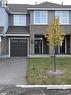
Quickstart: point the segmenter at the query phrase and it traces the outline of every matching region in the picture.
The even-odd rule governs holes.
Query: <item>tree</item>
[[[61,46],[64,39],[64,32],[61,26],[60,27],[59,18],[55,17],[57,18],[54,18],[54,19],[50,25],[49,24],[48,30],[46,36],[46,38],[49,43],[49,47],[53,47],[54,51],[54,72],[56,72],[56,67],[55,54],[55,50],[57,46]]]

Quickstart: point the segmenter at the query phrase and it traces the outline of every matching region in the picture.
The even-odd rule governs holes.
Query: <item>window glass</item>
[[[47,24],[48,22],[48,20],[47,17],[48,19],[47,15],[47,11],[34,11],[34,24]]]
[[[60,24],[69,24],[69,11],[56,11],[55,14],[56,17],[59,17]]]
[[[17,26],[26,26],[26,15],[14,15],[14,25]]]

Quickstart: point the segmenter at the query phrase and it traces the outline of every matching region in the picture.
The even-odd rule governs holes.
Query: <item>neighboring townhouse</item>
[[[34,55],[38,54],[53,54],[53,49],[48,47],[47,43],[48,43],[44,35],[48,30],[48,26],[52,21],[54,18],[55,17],[59,17],[60,23],[61,25],[64,29],[65,36],[64,41],[60,47],[57,47],[56,52],[56,54],[71,54],[71,6],[69,5],[61,5],[48,2],[44,2],[42,3],[33,5],[23,4],[9,4],[6,6],[5,7],[0,4],[1,8],[0,6],[0,37],[1,45],[0,43],[1,56],[10,57],[17,57]]]

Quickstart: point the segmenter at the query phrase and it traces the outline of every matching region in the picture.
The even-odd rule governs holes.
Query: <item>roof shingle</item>
[[[29,27],[27,26],[9,26],[8,30],[7,30],[6,34],[28,34],[29,32]]]

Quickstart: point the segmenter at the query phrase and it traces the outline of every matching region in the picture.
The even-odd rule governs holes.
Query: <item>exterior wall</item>
[[[13,26],[13,22],[14,24],[13,19],[13,15],[9,15],[9,26]]]
[[[1,56],[4,57],[8,57],[8,53],[10,52],[8,52],[9,48],[9,43],[8,45],[9,41],[7,37],[2,37],[1,46]]]
[[[48,25],[30,25],[30,54],[34,54],[34,35],[37,34],[46,34],[48,30]],[[71,25],[65,25],[61,26],[63,27],[65,35],[67,35],[71,34]],[[52,48],[50,46],[49,52],[52,56],[53,55],[53,51],[54,52]],[[71,44],[71,37],[70,39],[70,46]],[[71,52],[71,46],[70,48],[70,52]],[[31,43],[32,40],[33,43]],[[65,47],[66,47],[66,46],[65,45]],[[71,53],[70,53],[70,54],[71,54]]]
[[[69,11],[69,25],[71,25],[71,11]]]
[[[44,34],[48,31],[46,31],[47,29],[47,25],[46,27],[44,26],[45,27],[32,25],[30,27],[31,31],[30,44],[30,53],[31,55],[34,54],[34,35],[37,34]],[[65,38],[65,54],[71,54],[71,34],[67,34],[67,31],[66,33],[65,36],[66,34]],[[50,47],[49,51],[50,55],[53,55],[53,51],[54,52],[52,47]],[[60,46],[58,49],[58,53],[60,54]],[[70,35],[70,38],[67,39],[67,35]],[[63,29],[66,30],[66,28]],[[64,53],[64,52],[62,53],[63,55]],[[36,32],[37,30],[38,32]],[[31,42],[32,40],[32,44]],[[70,43],[70,47],[69,45]],[[40,30],[41,31],[39,31],[39,30]],[[32,34],[32,32],[33,32],[33,33]]]
[[[26,15],[26,26],[29,26],[30,22],[30,15],[28,15],[30,14]]]
[[[33,11],[30,11],[30,25],[34,24],[33,23]]]
[[[43,34],[43,36],[46,32],[47,34],[48,25],[34,25],[33,22],[33,11],[30,11],[30,54],[33,55],[34,53],[34,35],[37,34]],[[55,15],[55,12],[53,11],[48,11],[48,24],[50,24],[53,19]],[[53,53],[53,51],[54,50],[50,49],[50,53]]]
[[[4,8],[0,8],[0,26],[4,26],[4,32],[6,32],[8,27],[8,15],[5,9]]]
[[[34,54],[34,36],[35,34],[45,34],[48,31],[48,26],[52,21],[55,16],[55,11],[48,11],[48,25],[35,25],[33,24],[33,11],[30,11],[30,53],[31,55]],[[69,25],[61,25],[63,27],[65,35],[68,35],[71,34],[71,11],[69,11]],[[53,52],[54,52],[53,49],[50,46],[49,53],[52,55],[53,55]],[[71,45],[71,41],[70,41],[70,45]],[[70,52],[71,52],[71,49],[70,49]],[[70,40],[71,40],[71,37]],[[60,52],[60,49],[59,52]],[[31,42],[32,41],[32,42]],[[66,46],[65,46],[66,47]],[[71,47],[70,48],[71,48]],[[71,53],[70,54],[71,54]]]
[[[48,11],[48,24],[50,24],[54,18],[55,16],[55,11]]]
[[[31,31],[31,27],[30,29],[30,55],[34,55],[34,32]]]
[[[37,34],[43,34],[43,35],[47,33],[48,26],[46,25],[42,26],[44,25],[31,25],[30,28],[30,54],[33,55],[34,53],[34,35]],[[50,53],[53,54],[53,50],[51,49],[50,48]]]

